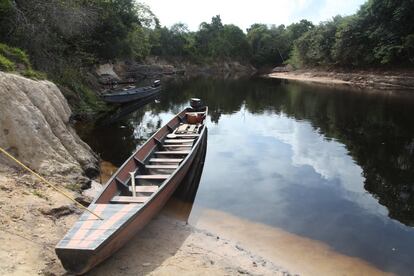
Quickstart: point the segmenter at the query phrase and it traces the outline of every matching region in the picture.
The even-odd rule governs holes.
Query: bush
[[[0,54],[10,60],[14,60],[14,63],[19,63],[23,65],[27,68],[31,68],[31,67],[28,56],[25,52],[18,48],[11,47],[5,44],[1,43],[0,44]]]
[[[14,71],[15,69],[15,65],[12,61],[5,57],[1,54],[0,55],[0,70],[6,71]]]

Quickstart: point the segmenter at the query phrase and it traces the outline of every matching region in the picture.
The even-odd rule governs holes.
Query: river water
[[[272,79],[219,80],[201,78],[188,81],[171,81],[157,99],[127,115],[128,109],[117,112],[124,117],[113,116],[100,121],[96,126],[81,126],[79,130],[82,137],[103,159],[119,166],[132,152],[175,114],[188,104],[190,97],[200,97],[209,107],[208,126],[209,132],[207,152],[204,169],[197,194],[188,221],[196,225],[203,210],[209,210],[263,225],[324,244],[339,254],[357,258],[383,271],[409,276],[414,269],[414,96],[407,93],[372,92],[322,86],[309,85]]]

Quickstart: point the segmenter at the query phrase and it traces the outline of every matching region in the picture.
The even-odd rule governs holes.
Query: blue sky
[[[197,30],[200,23],[204,21],[209,22],[212,16],[219,14],[225,24],[234,23],[244,30],[254,23],[277,24],[275,25],[283,24],[287,25],[302,19],[307,19],[315,23],[327,20],[338,14],[343,15],[349,15],[355,13],[358,9],[366,0],[280,0],[257,0],[253,1],[231,0],[205,0],[201,1],[191,0],[176,0],[172,1],[160,0],[140,0],[140,2],[147,4],[160,20],[162,25],[170,26],[175,23],[180,22],[186,23],[192,31]]]

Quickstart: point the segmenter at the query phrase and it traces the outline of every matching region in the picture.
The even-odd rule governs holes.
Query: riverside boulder
[[[98,161],[96,156],[88,145],[81,140],[70,124],[71,109],[58,87],[53,82],[31,80],[18,75],[0,72],[0,146],[7,150],[34,170],[45,175],[60,174],[77,176],[86,172],[91,175],[98,172]],[[0,163],[14,165],[1,156]]]

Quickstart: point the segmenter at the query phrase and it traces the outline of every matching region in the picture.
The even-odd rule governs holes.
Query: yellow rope
[[[77,205],[83,209],[84,209],[98,218],[102,220],[104,219],[78,202],[68,194],[65,192],[61,190],[51,183],[44,178],[40,175],[35,172],[18,160],[13,156],[7,152],[7,151],[0,147],[0,151],[15,162],[28,171],[34,175],[42,181],[72,201]]]

